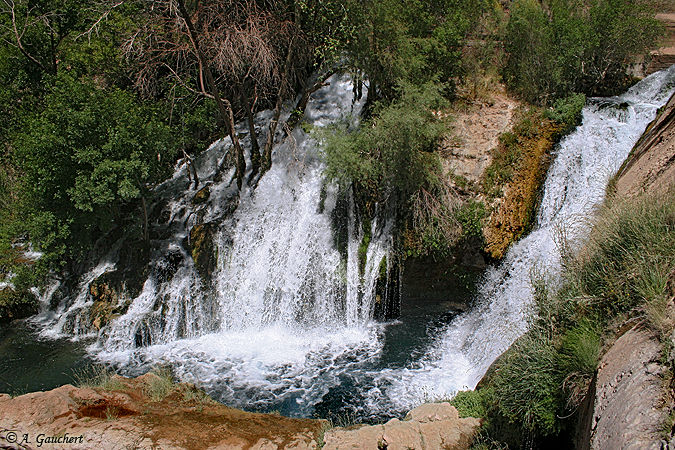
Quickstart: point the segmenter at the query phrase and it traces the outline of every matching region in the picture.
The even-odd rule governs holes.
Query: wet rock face
[[[94,302],[93,306],[89,309],[89,323],[97,330],[99,330],[108,323],[116,316],[124,312],[128,304],[124,306],[118,304],[121,296],[124,296],[124,286],[118,285],[114,279],[116,273],[114,272],[104,274],[89,285],[89,293]]]
[[[206,185],[206,186],[199,190],[194,196],[191,201],[193,205],[198,205],[203,204],[207,202],[210,196],[210,185]]]
[[[380,264],[380,272],[376,284],[375,298],[373,316],[374,320],[384,321],[396,319],[400,316],[401,306],[400,271],[401,271],[399,260],[395,260],[391,262],[391,267],[387,267],[388,263],[386,256]]]
[[[424,404],[410,411],[403,420],[393,419],[382,425],[364,426],[355,429],[337,428],[327,431],[324,436],[324,450],[333,450],[355,448],[398,450],[412,449],[421,450],[454,449],[468,449],[481,423],[480,419],[470,418],[460,419],[457,410],[447,402]]]
[[[133,241],[121,248],[116,270],[102,274],[89,285],[89,294],[94,303],[89,310],[89,324],[94,330],[99,330],[116,317],[125,313],[129,306],[132,299],[138,296],[149,273],[150,255],[149,245],[142,241]]]
[[[217,257],[214,242],[214,237],[217,230],[217,223],[210,222],[196,225],[190,230],[189,241],[189,250],[198,272],[203,279],[209,279],[216,267]]]

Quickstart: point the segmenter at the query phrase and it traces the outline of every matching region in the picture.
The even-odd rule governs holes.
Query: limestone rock
[[[322,450],[327,450],[331,449],[338,450],[357,449],[370,448],[377,449],[381,442],[384,434],[384,425],[377,425],[369,426],[365,425],[357,428],[335,428],[325,432],[324,439],[325,444]]]
[[[663,403],[663,380],[667,369],[658,363],[661,352],[661,344],[649,331],[636,326],[625,333],[616,341],[602,358],[594,382],[595,388],[593,403],[586,425],[587,429],[582,431],[580,448],[603,449],[661,449],[660,427],[668,413]]]
[[[459,420],[459,414],[455,407],[446,402],[440,403],[426,403],[415,408],[406,415],[405,420],[413,420],[422,423],[439,421],[440,420]]]
[[[675,93],[660,112],[656,119],[652,122],[639,140],[622,166],[614,180],[614,188],[618,197],[634,196],[645,191],[651,194],[667,193],[675,184]]]
[[[383,425],[363,426],[356,428],[337,428],[327,431],[324,436],[324,450],[367,449],[407,450],[468,449],[481,423],[480,419],[468,418],[460,419],[457,410],[447,402],[423,404],[410,411],[406,416],[404,420],[392,419]]]
[[[207,399],[198,400],[193,396],[182,395],[195,387],[178,383],[169,395],[161,401],[152,400],[147,394],[147,386],[157,375],[150,374],[134,379],[118,377],[119,390],[109,391],[98,388],[78,388],[68,385],[46,392],[36,392],[13,398],[5,394],[0,394],[0,448],[57,448],[80,449],[100,448],[109,449],[174,449],[197,448],[240,449],[260,448],[305,450],[317,448],[316,437],[324,426],[323,420],[293,419],[277,415],[249,413],[227,407]],[[39,445],[39,436],[62,441],[46,441]]]

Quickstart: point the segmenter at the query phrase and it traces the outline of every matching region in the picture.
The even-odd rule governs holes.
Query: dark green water
[[[86,373],[92,363],[86,354],[85,347],[89,342],[72,342],[65,339],[51,340],[41,339],[33,325],[25,321],[16,321],[0,327],[0,392],[15,395],[36,391],[47,390],[63,385],[76,382],[78,377]]]

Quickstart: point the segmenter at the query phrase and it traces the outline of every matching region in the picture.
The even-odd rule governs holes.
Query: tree
[[[601,95],[614,94],[624,88],[628,78],[626,74],[628,65],[635,56],[645,52],[654,44],[660,33],[661,29],[648,2],[638,2],[631,0],[551,0],[540,2],[533,0],[518,0],[513,4],[505,36],[505,46],[508,56],[504,71],[504,77],[509,87],[531,102],[549,104],[556,99],[566,97],[575,92],[590,95]]]
[[[241,117],[247,119],[251,140],[251,178],[255,177],[262,165],[264,171],[271,163],[271,147],[280,109],[271,123],[267,142],[261,156],[253,115],[257,109],[279,103],[293,93],[297,80],[305,76],[308,57],[304,50],[302,33],[297,24],[294,7],[281,1],[258,2],[253,0],[244,0],[187,2],[183,0],[129,0],[125,2],[105,2],[105,14],[122,3],[134,4],[138,13],[136,19],[137,27],[124,43],[124,53],[135,68],[135,84],[146,95],[161,96],[178,86],[195,94],[214,100],[225,132],[231,139],[235,162],[235,177],[240,188],[246,168],[243,151],[234,127],[236,119]]]
[[[14,164],[21,171],[24,202],[23,215],[33,243],[61,258],[76,257],[88,249],[94,240],[120,222],[125,207],[140,199],[143,209],[143,238],[148,239],[147,214],[145,203],[150,185],[164,178],[170,169],[170,165],[161,163],[174,159],[176,150],[171,130],[160,120],[157,109],[138,102],[132,94],[115,88],[103,90],[89,83],[62,74],[46,97],[44,109],[27,116],[21,131],[14,140]]]

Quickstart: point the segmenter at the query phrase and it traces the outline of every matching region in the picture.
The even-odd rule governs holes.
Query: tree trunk
[[[263,154],[262,167],[261,176],[271,168],[271,156],[274,143],[274,138],[279,120],[285,92],[285,88],[292,60],[293,45],[294,41],[291,41],[286,58],[284,69],[281,79],[277,95],[277,100],[275,106],[274,116],[270,122],[268,130],[267,138]]]
[[[253,114],[252,107],[244,87],[240,86],[238,88],[241,99],[241,101],[246,113],[249,129],[251,144],[251,173],[249,179],[249,183],[253,179],[260,169],[261,159],[260,150],[258,142],[258,137],[256,132]]]
[[[144,194],[141,194],[141,199],[143,211],[144,218],[143,227],[143,238],[145,243],[149,245],[149,234],[148,217],[147,206],[145,196]]]
[[[194,189],[197,190],[199,183],[199,179],[196,167],[193,160],[185,150],[183,150],[184,157],[186,161],[186,171],[188,179],[188,189],[192,182],[192,174],[194,174]]]
[[[215,100],[220,114],[224,123],[229,125],[227,131],[231,139],[235,154],[235,175],[237,179],[238,188],[241,189],[244,174],[246,167],[243,151],[240,144],[235,130],[233,113],[231,103],[226,99],[222,99],[219,94],[214,78],[203,53],[200,48],[196,32],[186,8],[183,0],[177,0],[179,14],[186,24],[190,40],[199,60],[200,68],[206,77],[207,84]]]

